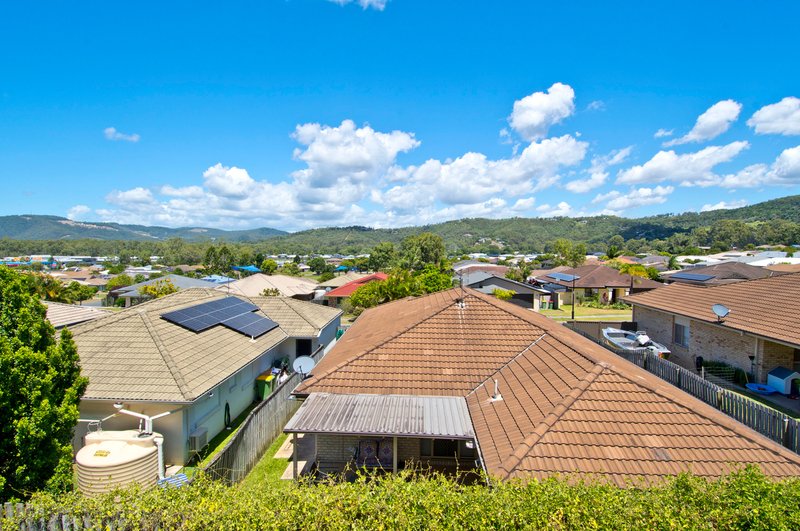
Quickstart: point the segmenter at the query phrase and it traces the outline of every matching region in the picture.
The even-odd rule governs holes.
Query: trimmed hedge
[[[716,482],[684,474],[650,487],[642,485],[623,489],[598,481],[583,482],[554,479],[527,483],[502,482],[490,488],[484,485],[460,485],[442,476],[413,477],[408,473],[378,478],[363,476],[351,483],[289,484],[270,489],[231,487],[202,478],[189,487],[151,490],[126,489],[92,500],[73,493],[57,497],[39,493],[28,504],[34,518],[65,514],[119,529],[424,529],[731,529],[800,530],[800,478],[774,482],[752,467],[736,471]],[[19,529],[19,520],[3,520],[4,529]]]

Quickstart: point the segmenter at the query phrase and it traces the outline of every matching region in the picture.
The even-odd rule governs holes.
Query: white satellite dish
[[[312,370],[315,365],[315,361],[311,357],[307,356],[301,356],[297,357],[293,364],[293,368],[295,372],[299,373],[304,376]]]
[[[731,311],[725,306],[721,304],[715,304],[712,306],[712,310],[717,317],[720,323]]]

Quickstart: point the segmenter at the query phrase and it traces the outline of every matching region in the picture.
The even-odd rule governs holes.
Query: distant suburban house
[[[199,279],[173,274],[165,276],[114,289],[109,292],[106,299],[109,305],[114,305],[120,299],[124,300],[124,307],[129,307],[151,298],[141,291],[142,287],[155,284],[159,282],[168,281],[179,290],[194,288],[216,288],[218,284]]]
[[[646,267],[652,267],[659,271],[664,271],[668,270],[668,266],[670,257],[661,255],[653,254],[649,254],[642,257],[637,257],[636,262]]]
[[[402,299],[366,311],[293,392],[303,402],[283,432],[315,439],[312,459],[319,473],[338,473],[350,467],[380,467],[392,471],[415,464],[448,473],[486,471],[492,479],[543,478],[558,474],[599,475],[621,486],[641,478],[650,482],[685,471],[713,479],[745,464],[754,464],[771,477],[793,477],[800,474],[799,456],[635,365],[544,316],[474,290],[457,288],[412,299]]]
[[[357,289],[371,282],[387,280],[388,276],[384,273],[378,272],[372,274],[366,275],[344,284],[325,293],[324,297],[330,307],[338,307],[342,300],[349,298]]]
[[[556,271],[540,273],[533,278],[533,282],[552,293],[556,309],[564,304],[572,304],[572,288],[574,287],[576,298],[596,296],[600,302],[609,304],[620,301],[626,294],[662,288],[663,284],[650,279],[621,273],[615,269],[604,265],[594,264],[573,268],[562,268]],[[570,280],[563,280],[568,277],[577,277],[574,282]]]
[[[800,273],[795,273],[704,288],[677,283],[650,292],[637,294],[625,298],[633,307],[633,318],[640,330],[645,330],[652,339],[668,346],[672,352],[670,359],[688,368],[694,368],[696,357],[701,356],[707,360],[719,360],[754,374],[758,382],[766,382],[768,373],[777,366],[800,371],[800,327],[797,322],[800,311]],[[721,319],[711,310],[714,304],[724,305],[730,312]]]
[[[713,286],[769,277],[784,274],[761,267],[754,266],[740,262],[732,261],[701,267],[694,267],[675,272],[665,273],[660,276],[667,284],[674,283],[682,283],[703,286]]]
[[[341,312],[318,304],[281,297],[231,297],[217,290],[193,288],[180,291],[72,328],[83,374],[90,381],[80,405],[81,419],[103,419],[115,413],[114,403],[122,403],[126,409],[151,416],[166,412],[173,413],[156,421],[154,428],[165,436],[165,457],[168,464],[182,465],[188,461],[191,452],[190,439],[208,441],[225,428],[226,419],[234,419],[256,398],[255,381],[260,374],[284,362],[291,368],[295,357],[309,354],[334,342]],[[255,305],[244,310],[261,328],[255,331],[232,324],[210,324],[213,314],[202,309],[209,303],[228,305],[238,301]],[[136,428],[130,417],[119,415],[102,422],[102,428],[108,430]],[[79,449],[87,429],[87,423],[79,423],[73,444]],[[200,327],[188,319],[196,314],[202,322]]]
[[[318,284],[318,287],[329,291],[364,277],[369,275],[365,273],[351,272],[353,271],[340,274],[338,274],[333,278],[327,281]]]
[[[532,285],[519,282],[482,271],[479,271],[462,276],[463,286],[474,289],[480,292],[492,295],[496,289],[511,291],[515,293],[509,301],[522,307],[538,311],[541,305],[541,297],[550,297],[550,292],[544,289]],[[456,281],[460,280],[456,277]]]
[[[502,277],[508,272],[509,267],[480,261],[478,260],[463,260],[453,264],[452,268],[457,275],[464,275],[474,273],[480,271],[495,274]]]
[[[313,300],[317,285],[315,281],[306,278],[283,275],[268,275],[261,273],[257,273],[221,286],[218,290],[249,297],[262,295],[264,290],[276,290],[282,296],[295,298],[301,300]]]
[[[46,318],[54,328],[59,329],[66,327],[70,327],[81,323],[107,316],[109,312],[95,307],[61,303],[48,301],[43,301],[47,309]]]

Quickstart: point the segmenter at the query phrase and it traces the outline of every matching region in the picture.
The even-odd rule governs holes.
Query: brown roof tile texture
[[[483,461],[490,474],[504,478],[544,477],[554,474],[599,474],[622,486],[635,477],[650,481],[685,470],[715,478],[741,463],[756,463],[769,475],[777,477],[800,474],[800,457],[649,373],[545,317],[472,290],[455,289],[423,297],[393,302],[365,312],[295,392],[301,395],[317,392],[465,396]],[[491,400],[496,379],[503,400]]]
[[[627,296],[625,300],[634,305],[663,311],[711,323],[717,323],[717,317],[711,310],[713,304],[723,304],[731,311],[719,326],[750,333],[800,346],[800,328],[797,324],[797,316],[800,312],[800,273],[794,273],[712,287],[700,287],[675,283],[658,290]]]

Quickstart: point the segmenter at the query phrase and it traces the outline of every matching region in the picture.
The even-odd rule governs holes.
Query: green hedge
[[[257,488],[229,487],[202,478],[189,488],[141,491],[132,488],[92,500],[73,494],[55,498],[43,494],[34,496],[30,505],[37,515],[68,514],[101,522],[107,527],[113,520],[115,529],[155,528],[170,529],[519,529],[800,529],[800,478],[774,482],[764,477],[756,468],[738,470],[718,481],[710,481],[685,474],[652,487],[642,486],[623,489],[599,482],[583,482],[554,479],[532,483],[505,482],[491,488],[481,485],[463,486],[441,476],[413,478],[408,474],[378,478],[363,477],[354,482],[311,485],[286,484],[276,488]],[[19,529],[19,521],[4,520],[4,529]]]

